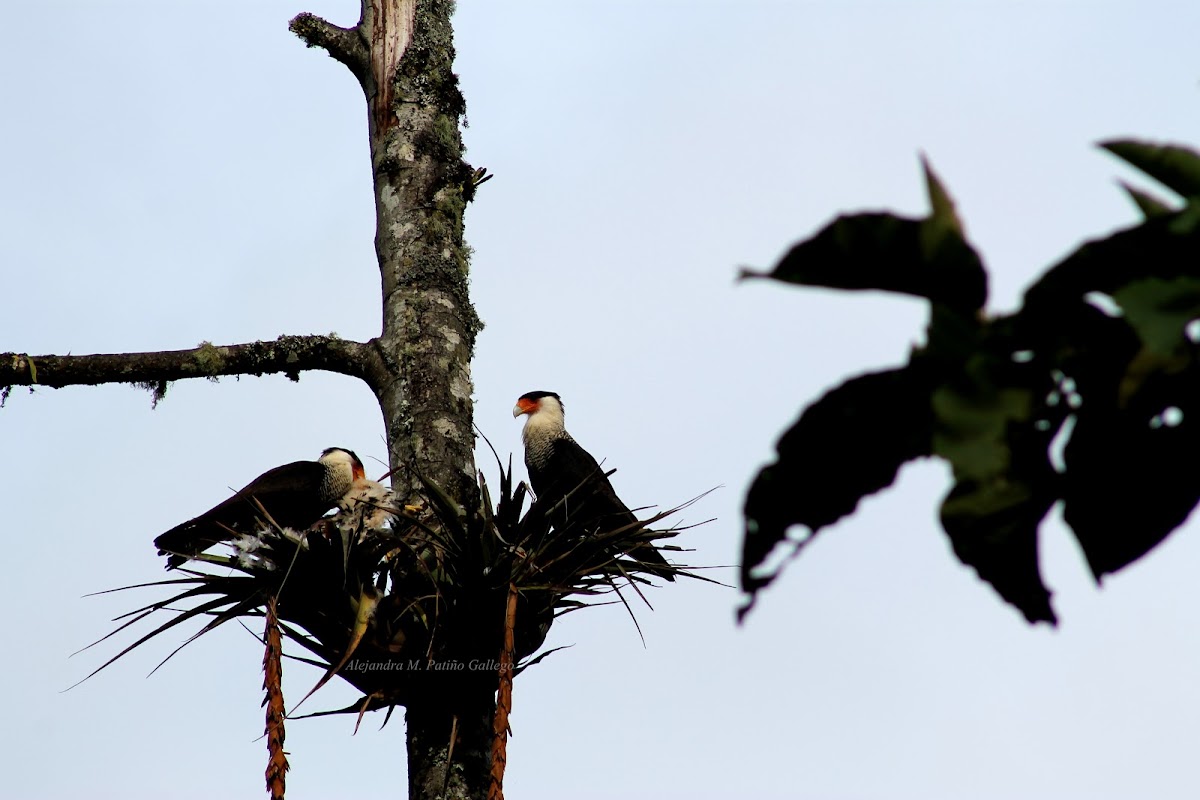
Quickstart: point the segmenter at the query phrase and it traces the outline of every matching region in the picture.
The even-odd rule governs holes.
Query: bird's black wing
[[[604,471],[594,457],[572,439],[564,437],[552,443],[549,457],[536,468],[529,464],[530,481],[539,499],[551,513],[551,521],[557,528],[574,533],[589,533],[612,531],[638,522],[637,518],[616,493]],[[669,581],[675,581],[666,560],[652,544],[648,542],[632,548],[627,555],[643,564],[652,572]]]
[[[595,458],[572,439],[566,437],[553,441],[548,457],[537,467],[530,465],[530,480],[539,500],[543,500],[548,507],[561,505],[557,512],[575,523],[593,527],[598,524],[609,530],[636,522],[636,518],[618,496]]]
[[[332,507],[332,503],[322,507],[319,489],[325,474],[325,466],[315,461],[299,461],[271,469],[213,508],[161,534],[153,541],[160,554],[172,554],[167,565],[178,566],[189,556],[197,554],[217,543],[231,538],[230,528],[239,531],[252,531],[259,514],[255,500],[262,504],[275,521],[285,527],[306,528]]]

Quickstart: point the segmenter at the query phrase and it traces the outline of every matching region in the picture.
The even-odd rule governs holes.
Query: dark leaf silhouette
[[[934,452],[951,463],[956,483],[942,503],[940,518],[957,556],[997,590],[1004,599],[1017,607],[1030,622],[1056,622],[1048,592],[1041,579],[1037,555],[1038,525],[1057,498],[1057,475],[1049,462],[1048,447],[1062,420],[1062,413],[1042,402],[1053,387],[1038,384],[1044,373],[1037,362],[1014,362],[1011,357],[981,349],[964,362],[962,370],[931,394],[935,417]]]
[[[752,484],[745,505],[747,527],[743,550],[742,585],[756,590],[772,581],[775,575],[756,576],[757,569],[792,525],[806,525],[813,533],[852,512],[862,498],[891,484],[903,463],[929,453],[932,422],[928,400],[929,387],[927,371],[920,365],[859,376],[832,390],[803,412],[798,422],[778,441],[778,461],[764,468]]]
[[[1150,193],[1122,181],[1120,184],[1130,196],[1134,203],[1147,219],[1172,213],[1176,210],[1169,203]]]
[[[1177,145],[1159,145],[1131,140],[1112,140],[1100,143],[1102,147],[1184,197],[1200,197],[1200,154],[1193,149]]]
[[[1143,191],[1126,187],[1146,218],[1142,224],[1084,244],[1033,283],[1017,313],[989,318],[980,314],[987,284],[979,258],[966,242],[949,197],[926,165],[932,214],[921,221],[880,213],[840,217],[811,239],[796,245],[767,277],[794,283],[852,289],[887,289],[930,299],[930,335],[904,368],[853,378],[812,405],[778,443],[779,460],[760,471],[747,496],[741,584],[750,597],[776,577],[761,566],[794,524],[815,531],[852,512],[860,498],[892,483],[901,463],[928,453],[949,462],[956,482],[942,502],[940,518],[957,556],[1030,621],[1057,621],[1038,564],[1038,532],[1043,517],[1058,501],[1096,579],[1138,560],[1185,520],[1200,499],[1200,473],[1188,466],[1200,449],[1200,156],[1189,148],[1122,141],[1103,146],[1189,200],[1179,211]],[[1061,464],[1051,456],[1059,435],[1066,441]]]
[[[1115,404],[1087,403],[1080,409],[1077,423],[1063,455],[1066,465],[1063,492],[1065,519],[1079,542],[1097,580],[1139,559],[1185,521],[1200,498],[1200,481],[1191,465],[1200,449],[1200,371],[1194,363],[1180,374],[1157,376],[1145,385],[1130,408],[1120,410]]]
[[[795,245],[769,273],[743,272],[743,277],[764,277],[802,285],[855,290],[872,289],[891,291],[926,298],[964,312],[981,310],[987,300],[987,276],[979,256],[965,239],[948,195],[926,163],[925,171],[932,209],[930,215],[920,220],[886,213],[868,213],[841,216],[811,238]]]

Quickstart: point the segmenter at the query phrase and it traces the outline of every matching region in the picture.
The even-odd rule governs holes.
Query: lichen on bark
[[[370,136],[377,211],[376,249],[380,265],[384,307],[381,343],[394,359],[394,378],[379,394],[389,426],[392,465],[404,486],[395,487],[402,496],[418,496],[421,484],[410,468],[414,465],[468,507],[475,502],[471,392],[469,364],[480,323],[468,295],[469,250],[463,242],[463,211],[473,188],[471,167],[465,162],[459,124],[466,107],[452,65],[454,54],[450,15],[454,4],[441,0],[426,0],[415,5],[411,41],[396,63],[384,71],[391,108],[373,108]],[[448,344],[443,348],[430,348],[433,338]],[[367,92],[369,103],[379,99]]]

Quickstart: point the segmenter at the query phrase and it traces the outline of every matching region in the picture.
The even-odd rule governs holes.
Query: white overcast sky
[[[458,68],[469,107],[468,160],[495,173],[469,211],[473,296],[485,324],[474,368],[478,424],[503,453],[521,450],[513,400],[533,388],[560,392],[576,439],[617,469],[616,488],[631,505],[671,506],[718,485],[684,520],[719,519],[681,539],[701,564],[736,563],[743,491],[799,408],[848,376],[901,362],[923,333],[922,304],[896,297],[732,283],[737,265],[765,266],[838,213],[869,208],[924,213],[918,152],[930,155],[991,269],[993,311],[1011,310],[1031,278],[1080,243],[1136,220],[1113,179],[1133,175],[1092,144],[1117,135],[1197,143],[1200,129],[1200,6],[1194,2],[653,2],[461,2],[457,17]],[[1181,530],[1143,561],[1096,588],[1057,513],[1043,531],[1042,562],[1063,625],[1031,628],[954,558],[935,521],[948,470],[925,461],[808,548],[740,630],[733,623],[735,592],[687,582],[655,592],[641,620],[647,646],[617,607],[571,615],[554,628],[550,645],[574,644],[516,681],[507,791],[521,800],[611,797],[917,799],[1196,797],[1200,529]],[[377,333],[380,315],[363,98],[346,69],[287,33],[287,19],[306,9],[348,26],[358,17],[354,0],[162,2],[9,2],[0,68],[0,349],[36,353],[148,351],[333,331],[360,340]],[[70,692],[60,693],[117,650],[113,642],[68,659],[155,590],[87,599],[86,593],[163,576],[151,539],[271,466],[348,445],[384,472],[381,418],[370,391],[349,378],[306,373],[297,386],[280,377],[177,383],[155,411],[146,393],[125,387],[14,391],[0,417],[6,511],[0,796],[16,798],[262,797],[261,647],[234,625],[189,647],[149,679],[144,676],[186,633],[170,634]],[[291,797],[404,796],[403,719],[369,718],[355,737],[348,717],[290,723]],[[297,700],[319,676],[312,668],[287,664],[285,690]],[[349,687],[330,685],[307,705],[334,708],[354,699]]]

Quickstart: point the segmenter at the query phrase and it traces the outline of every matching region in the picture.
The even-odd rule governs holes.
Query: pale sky
[[[744,489],[800,408],[850,375],[901,363],[922,337],[924,306],[911,298],[733,283],[738,265],[764,266],[839,213],[870,208],[925,213],[918,153],[929,155],[991,271],[992,311],[1012,310],[1029,281],[1080,243],[1137,221],[1114,179],[1134,174],[1092,145],[1120,135],[1200,145],[1200,6],[1193,2],[459,2],[457,66],[468,103],[467,160],[494,173],[468,212],[473,298],[485,323],[474,368],[478,424],[502,453],[521,453],[512,402],[529,389],[559,391],[575,438],[613,468],[616,488],[630,505],[670,507],[719,485],[682,520],[718,519],[680,538],[700,565],[737,563]],[[736,592],[686,581],[654,592],[640,619],[646,646],[620,607],[572,614],[554,627],[548,646],[574,644],[516,680],[506,792],[515,800],[618,797],[885,799],[1184,798],[1197,796],[1200,531],[1195,523],[1097,589],[1057,511],[1043,528],[1042,563],[1062,626],[1031,628],[953,555],[935,520],[949,470],[932,460],[905,468],[897,484],[818,537],[738,629]],[[358,2],[35,2],[6,8],[8,40],[1,54],[0,350],[39,353],[148,351],[330,331],[363,341],[378,332],[380,314],[363,97],[347,70],[287,33],[287,20],[306,9],[345,26],[357,19]],[[61,693],[120,648],[111,642],[69,659],[69,654],[111,630],[109,619],[162,595],[152,589],[85,599],[85,593],[164,577],[151,540],[270,467],[345,445],[384,473],[381,417],[369,389],[350,378],[306,372],[298,385],[278,377],[176,383],[155,411],[146,392],[122,387],[14,390],[0,416],[8,576],[0,588],[7,619],[0,795],[15,798],[262,797],[261,646],[235,625],[191,645],[150,678],[144,677],[188,632],[170,633],[70,692]],[[405,796],[403,718],[371,715],[355,737],[352,718],[293,721],[287,728],[291,797]],[[285,693],[294,703],[318,680],[316,669],[285,664]],[[311,710],[344,706],[356,693],[335,681],[305,704]],[[495,479],[486,448],[477,463]]]

